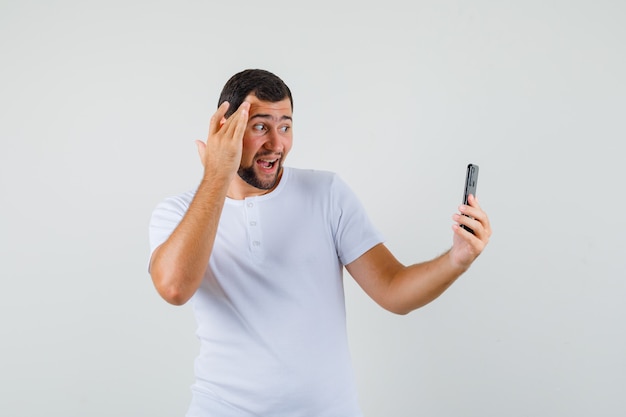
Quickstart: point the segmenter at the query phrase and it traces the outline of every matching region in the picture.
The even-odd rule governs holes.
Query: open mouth
[[[259,159],[257,160],[257,164],[261,167],[265,169],[272,169],[279,159],[277,158],[275,159]]]

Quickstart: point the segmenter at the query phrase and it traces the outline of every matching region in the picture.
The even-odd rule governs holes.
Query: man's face
[[[261,101],[255,95],[249,95],[244,99],[250,103],[249,118],[243,140],[243,147],[242,158],[238,174],[241,179],[251,186],[261,190],[270,190],[274,188],[280,176],[284,161],[292,145],[292,112],[289,98],[276,102]]]

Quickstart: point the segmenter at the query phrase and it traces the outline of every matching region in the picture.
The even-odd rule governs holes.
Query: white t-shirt
[[[243,416],[360,417],[347,339],[342,275],[343,267],[383,240],[368,218],[361,204],[345,183],[335,173],[285,168],[280,183],[271,193],[242,200],[226,199],[208,267],[200,287],[192,298],[201,348],[195,364],[196,381],[192,389],[241,412]],[[189,192],[176,197],[168,198],[154,210],[150,226],[151,251],[165,241],[183,217],[195,193]]]

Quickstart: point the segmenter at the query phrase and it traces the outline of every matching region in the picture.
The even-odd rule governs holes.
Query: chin
[[[249,185],[258,189],[263,190],[270,190],[275,187],[278,181],[280,174],[282,171],[282,165],[278,167],[278,168],[275,174],[271,178],[267,179],[262,179],[260,175],[255,171],[254,167],[243,168],[243,167],[238,170],[238,174],[241,179]]]

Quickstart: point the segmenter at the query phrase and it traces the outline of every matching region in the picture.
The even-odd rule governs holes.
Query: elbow
[[[177,280],[173,277],[154,271],[151,274],[154,285],[159,295],[168,303],[175,306],[182,306],[190,299],[192,294],[189,294],[180,287],[180,285],[176,285]]]
[[[149,272],[156,290],[163,299],[170,304],[177,306],[184,305],[191,297],[195,291],[192,287],[194,282],[187,273],[174,262],[168,262],[165,257],[161,254],[161,247],[158,247],[153,253],[150,261]]]
[[[393,310],[388,310],[395,314],[403,316],[408,314],[413,310],[407,309],[397,309]]]
[[[406,307],[402,306],[383,306],[386,310],[394,314],[403,316],[408,314],[414,310],[411,308]]]
[[[165,289],[157,289],[157,290],[163,299],[170,304],[176,306],[181,306],[185,304],[191,298],[174,288],[167,288]]]
[[[407,315],[412,312],[425,306],[435,299],[434,298],[430,299],[422,299],[424,298],[407,301],[400,301],[393,303],[382,304],[380,305],[388,311],[397,315]]]
[[[416,309],[404,303],[392,300],[381,300],[377,303],[385,310],[394,314],[403,316],[408,314]]]

